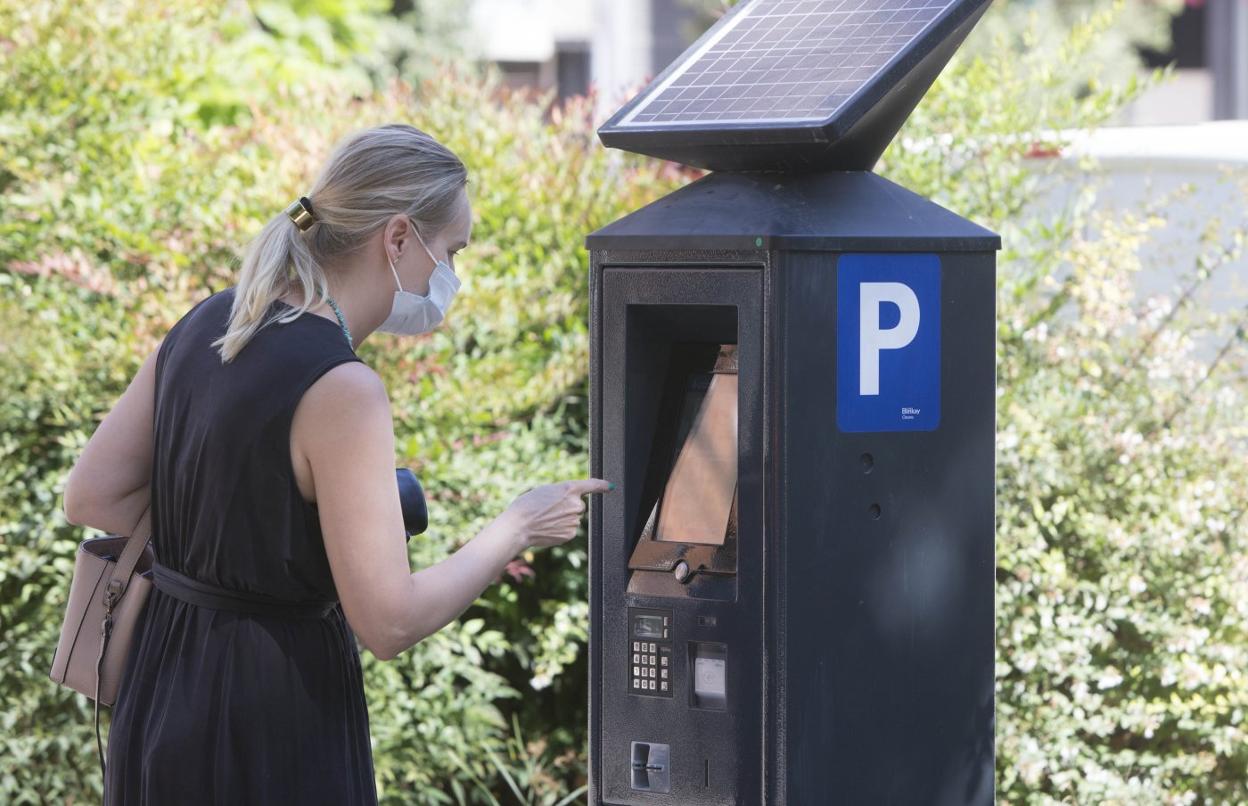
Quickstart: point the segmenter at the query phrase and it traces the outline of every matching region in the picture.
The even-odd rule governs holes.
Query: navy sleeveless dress
[[[112,714],[106,758],[104,806],[243,804],[375,804],[377,800],[358,644],[340,608],[315,509],[299,494],[290,459],[289,438],[293,411],[305,390],[334,365],[359,360],[336,322],[311,314],[261,329],[230,364],[222,365],[213,341],[225,331],[234,288],[230,287],[196,304],[166,335],[156,360],[152,543],[157,561],[189,585],[211,586],[276,604],[322,601],[321,615],[296,617],[203,606],[154,587],[150,594]],[[273,310],[291,307],[275,300]]]

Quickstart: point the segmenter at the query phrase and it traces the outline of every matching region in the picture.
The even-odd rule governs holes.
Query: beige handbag
[[[111,534],[83,540],[77,553],[65,616],[50,673],[50,679],[94,699],[96,739],[102,774],[104,770],[104,751],[100,736],[99,706],[114,704],[128,657],[152,586],[151,570],[154,554],[151,545],[150,506],[135,528],[133,538]]]

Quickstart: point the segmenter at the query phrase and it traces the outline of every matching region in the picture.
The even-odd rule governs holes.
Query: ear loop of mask
[[[435,270],[440,262],[432,254],[425,243],[413,220],[412,224],[413,232],[422,247],[433,262]],[[387,253],[387,259],[400,291],[403,291],[394,263]]]

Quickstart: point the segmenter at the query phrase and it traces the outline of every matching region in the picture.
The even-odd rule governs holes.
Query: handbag
[[[104,771],[104,752],[100,733],[99,706],[114,704],[152,585],[151,511],[150,504],[130,537],[112,534],[82,540],[77,553],[65,615],[49,675],[51,679],[94,700],[96,740],[102,775]]]
[[[64,620],[49,675],[51,679],[94,700],[95,729],[101,772],[106,772],[99,716],[99,705],[114,705],[153,582],[155,557],[151,544],[151,509],[149,504],[130,537],[108,534],[82,541],[77,553]],[[409,469],[396,469],[406,536],[423,533],[428,525],[427,507],[420,483]],[[198,589],[210,587],[198,582]]]

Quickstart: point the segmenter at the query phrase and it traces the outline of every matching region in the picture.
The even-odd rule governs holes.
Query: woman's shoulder
[[[312,373],[318,377],[326,369],[340,362],[362,363],[337,323],[308,312],[288,320],[284,316],[296,309],[274,298],[260,315],[261,326],[254,331],[238,355],[239,363],[262,373],[269,373],[289,379],[292,373],[299,374]],[[190,350],[197,353],[203,344],[213,344],[229,330],[235,302],[236,286],[232,285],[213,293],[195,303],[169,330],[165,338],[165,343],[186,342]]]
[[[370,367],[361,361],[348,361],[331,364],[325,371],[318,373],[296,402],[291,427],[296,443],[305,451],[313,445],[333,443],[335,434],[350,434],[341,452],[376,448],[393,451],[393,429],[389,399],[382,378]]]
[[[315,398],[329,400],[332,407],[346,410],[367,408],[381,404],[388,407],[388,395],[383,381],[378,373],[356,356],[356,360],[332,358],[324,362],[309,386],[308,394]]]
[[[156,370],[159,377],[162,364],[166,361],[165,355],[172,351],[185,353],[185,348],[177,346],[184,341],[184,333],[190,329],[198,329],[198,323],[206,316],[215,320],[214,310],[222,305],[223,296],[229,289],[212,293],[196,302],[179,318],[169,328],[162,339],[157,352]],[[231,303],[226,297],[225,308],[227,318]]]

